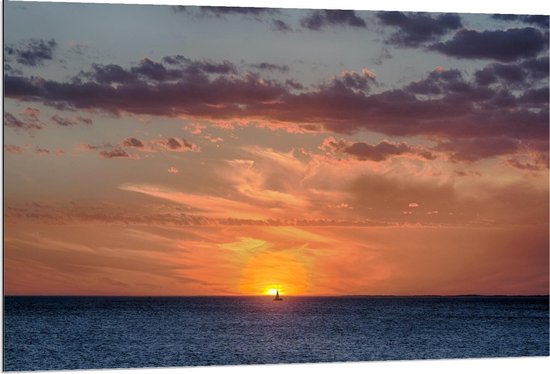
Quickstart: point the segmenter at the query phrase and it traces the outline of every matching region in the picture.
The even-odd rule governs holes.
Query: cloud
[[[226,64],[212,64],[203,61],[189,65],[176,73],[168,69],[156,69],[167,73],[159,73],[134,71],[131,79],[111,76],[107,78],[97,76],[97,66],[90,72],[82,73],[70,82],[47,81],[42,79],[7,76],[5,82],[9,97],[21,99],[47,101],[53,106],[69,109],[103,107],[103,110],[117,114],[122,111],[146,114],[169,115],[177,115],[184,106],[188,108],[184,110],[190,115],[201,113],[205,115],[212,114],[219,118],[216,112],[224,113],[221,117],[233,117],[242,113],[247,103],[266,102],[278,99],[286,90],[284,86],[273,81],[263,79],[253,74],[248,74],[242,77],[208,77],[204,71],[224,71]],[[169,81],[167,77],[175,77],[181,73],[181,78]]]
[[[437,68],[429,73],[428,77],[419,81],[414,81],[404,87],[405,91],[418,95],[436,96],[441,94],[454,93],[458,93],[468,91],[472,92],[475,88],[470,85],[466,82],[464,80],[461,72],[455,69],[447,70],[443,68]]]
[[[549,24],[549,16],[543,15],[526,15],[504,14],[494,14],[492,18],[505,21],[518,21],[530,24],[533,24],[545,29],[548,30]]]
[[[538,104],[547,104],[550,100],[549,95],[549,91],[548,87],[540,87],[542,88],[530,89],[524,92],[518,99],[518,101],[523,103]]]
[[[548,169],[548,166],[547,166],[540,164],[530,163],[526,162],[526,163],[520,161],[516,159],[508,159],[507,162],[509,165],[513,167],[521,170],[534,171],[542,171]]]
[[[212,17],[224,19],[228,16],[240,16],[248,19],[252,19],[261,22],[281,12],[277,9],[267,8],[243,7],[215,6],[174,6],[172,8],[175,13],[186,13],[201,17]],[[280,31],[287,31],[285,30],[277,30]]]
[[[5,144],[3,149],[4,149],[5,152],[15,154],[20,154],[24,152],[24,150],[22,147],[15,145],[9,145]]]
[[[338,90],[366,91],[370,90],[371,86],[377,85],[376,77],[375,73],[367,68],[363,68],[360,73],[353,71],[344,71],[338,76],[332,79],[329,85],[331,89]]]
[[[491,138],[467,139],[455,139],[438,144],[434,149],[434,150],[448,153],[450,160],[455,162],[464,161],[476,161],[480,159],[501,155],[512,154],[516,153],[520,149],[521,143],[519,140],[506,137],[489,137]]]
[[[75,148],[82,151],[99,151],[99,155],[104,158],[110,159],[117,158],[125,158],[140,159],[139,155],[135,154],[130,154],[123,148],[129,148],[135,151],[146,152],[158,152],[162,151],[177,152],[200,152],[200,147],[197,145],[188,141],[184,138],[174,137],[155,139],[148,141],[144,141],[131,136],[122,140],[119,145],[105,144],[100,145],[82,144],[79,145]]]
[[[136,155],[131,155],[129,154],[124,150],[120,148],[112,148],[114,149],[107,150],[103,150],[99,152],[99,155],[104,158],[108,159],[121,158],[126,158],[137,159],[140,157]]]
[[[120,147],[125,148],[131,148],[137,151],[150,152],[158,152],[162,151],[177,152],[200,152],[201,148],[197,145],[183,138],[175,137],[162,138],[146,141],[138,139],[134,137],[129,137],[120,141]],[[112,146],[106,145],[107,149]]]
[[[212,143],[219,143],[224,142],[224,139],[220,137],[215,137],[207,134],[203,137],[208,140]]]
[[[14,56],[17,62],[26,66],[38,66],[43,65],[44,61],[53,59],[54,50],[56,49],[57,43],[54,39],[46,40],[33,38],[24,41],[18,44],[19,45],[6,46],[4,50],[7,56]]]
[[[140,159],[139,155],[135,154],[130,154],[123,149],[119,146],[114,146],[110,144],[94,145],[86,143],[75,146],[76,151],[77,150],[86,152],[91,151],[98,151],[98,155],[102,158],[107,159],[122,159],[126,158],[131,159]]]
[[[201,6],[200,9],[203,14],[211,15],[217,17],[222,17],[226,15],[231,15],[235,14],[240,15],[246,15],[259,16],[265,14],[278,13],[278,9],[263,8],[241,7],[227,7],[205,6]]]
[[[93,70],[82,75],[86,77],[89,77],[102,84],[121,83],[130,83],[135,81],[136,77],[130,72],[117,65],[113,64],[103,65],[95,63],[91,65]]]
[[[157,186],[130,184],[126,184],[119,187],[121,190],[135,192],[155,197],[187,206],[191,208],[191,213],[196,213],[204,215],[207,217],[218,218],[233,218],[242,219],[263,220],[270,217],[262,208],[243,202],[216,196],[193,194],[186,193]]]
[[[289,67],[287,65],[283,65],[275,64],[267,62],[260,62],[262,63],[251,64],[250,66],[256,69],[261,70],[272,72],[286,73],[289,71]]]
[[[34,153],[40,155],[52,155],[59,156],[64,154],[66,153],[62,150],[58,149],[51,150],[46,148],[37,147],[34,149]]]
[[[4,114],[4,126],[17,130],[24,130],[29,131],[36,130],[40,130],[44,128],[44,124],[40,120],[38,116],[38,110],[32,108],[28,108],[21,113],[22,118],[23,116],[23,121],[7,111]]]
[[[128,113],[229,123],[236,121],[244,126],[251,123],[270,128],[280,128],[290,132],[329,131],[340,134],[352,134],[362,130],[368,130],[391,136],[423,136],[439,142],[455,139],[506,137],[523,141],[548,138],[548,106],[545,101],[548,84],[548,58],[534,58],[508,64],[492,63],[473,73],[469,79],[459,70],[438,67],[422,79],[413,81],[399,88],[373,91],[372,87],[377,85],[376,76],[371,70],[345,71],[320,86],[305,88],[297,82],[265,79],[260,74],[228,75],[188,70],[197,63],[178,55],[162,59],[165,71],[178,70],[181,78],[164,78],[124,69],[134,75],[132,80],[113,82],[114,78],[96,80],[95,68],[76,79],[61,82],[37,78],[5,76],[5,97],[23,101],[36,101],[57,108],[98,110],[117,115]],[[198,148],[180,147],[172,140],[169,145],[165,140],[150,146],[170,150],[180,149],[185,150]],[[176,72],[168,72],[166,76],[175,77]]]
[[[143,142],[140,140],[136,138],[132,137],[124,139],[121,143],[122,148],[123,147],[142,148],[145,146]]]
[[[300,20],[300,24],[305,28],[315,31],[334,26],[341,26],[365,28],[366,24],[364,20],[356,15],[353,10],[315,10]]]
[[[164,149],[173,152],[200,152],[200,147],[197,145],[190,142],[183,138],[173,137],[168,138],[153,140],[152,143],[159,146]]]
[[[221,19],[225,19],[229,16],[241,16],[242,18],[249,19],[266,24],[270,24],[273,31],[282,32],[289,32],[293,31],[291,26],[286,22],[278,18],[273,18],[281,13],[279,9],[265,8],[239,7],[228,7],[206,6],[197,7],[191,6],[174,6],[172,8],[175,13],[185,13],[200,17],[213,17]]]
[[[97,64],[92,64],[92,71],[82,72],[77,76],[77,80],[84,79],[103,84],[110,85],[114,83],[121,84],[138,84],[148,82],[158,82],[173,81],[186,78],[190,80],[194,79],[198,82],[205,78],[205,74],[220,74],[224,75],[237,73],[236,67],[230,62],[225,60],[220,62],[215,62],[207,60],[192,60],[180,55],[166,56],[161,60],[167,65],[146,58],[142,59],[136,66],[126,69],[118,65],[112,64],[105,65]]]
[[[494,31],[488,31],[462,30],[457,32],[452,39],[447,41],[433,44],[428,47],[428,49],[442,53],[449,56],[468,59],[492,59],[503,62],[508,62],[524,58],[536,57],[541,52],[547,49],[548,39],[542,32],[532,27],[520,28],[509,29],[505,31],[498,30]]]
[[[202,132],[206,127],[207,126],[197,123],[193,123],[195,124],[187,125],[184,128],[184,129],[194,135],[201,134]]]
[[[62,117],[56,114],[57,115],[51,116],[51,120],[58,125],[65,127],[69,127],[78,125],[79,124],[84,124],[88,125],[92,124],[92,120],[89,118],[78,116],[75,118],[70,118]]]
[[[371,145],[364,142],[350,142],[343,139],[336,140],[333,136],[325,139],[319,148],[326,152],[338,155],[346,154],[352,156],[357,159],[363,161],[384,161],[393,156],[408,155],[412,155],[426,159],[434,159],[435,157],[430,151],[421,147],[412,147],[403,142],[399,143],[392,143],[385,140],[375,145]]]
[[[272,21],[272,28],[274,31],[285,32],[290,32],[294,30],[285,22],[279,19],[275,19],[273,20]]]
[[[496,63],[487,66],[480,70],[476,71],[475,76],[477,83],[481,85],[487,85],[501,81],[512,84],[519,83],[523,83],[525,78],[525,74],[521,67],[516,64],[504,64]]]
[[[433,41],[438,38],[452,31],[462,27],[461,19],[458,15],[452,14],[443,14],[436,17],[423,13],[406,13],[394,11],[388,12],[377,12],[376,15],[378,19],[382,24],[398,28],[398,31],[393,34],[387,42],[402,47],[416,47],[424,43]]]
[[[534,79],[541,79],[548,78],[549,74],[549,57],[547,56],[524,61],[519,65],[524,69],[525,69],[528,74],[528,76]]]

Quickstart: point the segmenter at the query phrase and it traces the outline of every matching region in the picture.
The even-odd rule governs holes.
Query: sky
[[[283,295],[358,295],[548,294],[548,148],[549,127],[548,102],[548,16],[290,9],[6,2],[4,12],[4,282],[5,294],[52,295],[261,295],[278,288]]]

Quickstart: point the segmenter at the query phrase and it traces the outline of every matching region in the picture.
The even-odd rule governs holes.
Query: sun
[[[275,296],[277,294],[277,290],[281,296],[282,294],[283,296],[284,292],[282,287],[276,287],[270,286],[266,288],[263,293],[265,295]]]

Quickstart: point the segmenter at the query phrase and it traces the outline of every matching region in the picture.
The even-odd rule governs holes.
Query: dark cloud
[[[201,6],[200,9],[202,13],[218,17],[222,17],[226,15],[231,15],[235,14],[240,15],[246,15],[259,16],[264,14],[275,13],[279,12],[275,9],[265,8],[239,7],[227,7],[205,6]]]
[[[119,146],[115,146],[108,144],[94,145],[85,143],[77,146],[76,149],[82,151],[100,151],[97,153],[101,158],[108,159],[124,158],[135,159],[141,158],[135,154],[130,154]]]
[[[103,65],[97,64],[93,64],[92,67],[93,71],[83,74],[83,76],[88,77],[98,82],[103,84],[120,83],[129,83],[135,81],[136,79],[135,75],[119,66],[114,64]]]
[[[305,87],[304,86],[294,79],[286,79],[285,82],[285,86],[286,86],[291,89],[300,90],[301,90]]]
[[[223,18],[226,16],[237,15],[253,17],[257,19],[265,15],[275,14],[280,13],[278,9],[265,8],[245,7],[210,6],[173,6],[172,9],[175,13],[189,13],[209,17]]]
[[[22,71],[14,67],[8,63],[8,58],[7,60],[6,55],[4,55],[4,73],[16,75],[21,75],[23,74]]]
[[[107,144],[108,145],[93,145],[86,143],[78,145],[77,149],[81,150],[82,151],[87,151],[98,150],[106,148],[110,148],[111,146]]]
[[[275,31],[285,32],[289,32],[293,31],[291,27],[285,22],[279,19],[276,19],[272,20],[272,29]]]
[[[76,117],[77,121],[83,124],[90,125],[93,123],[93,120],[90,118],[79,116]]]
[[[270,72],[274,72],[274,71],[282,73],[286,73],[289,71],[289,67],[287,65],[283,65],[275,64],[267,62],[260,62],[262,63],[252,64],[250,66],[259,70],[269,71]]]
[[[124,150],[120,148],[113,148],[115,149],[108,150],[104,150],[99,152],[99,155],[104,158],[108,159],[119,158],[136,158],[134,157],[133,157]]]
[[[525,69],[529,77],[536,79],[541,79],[548,78],[549,74],[549,56],[539,58],[527,60],[521,63],[520,66]]]
[[[136,138],[130,137],[131,138],[124,139],[121,144],[121,146],[126,147],[142,148],[145,146],[143,142],[140,140]]]
[[[385,25],[397,27],[398,31],[391,36],[389,42],[398,46],[407,47],[414,47],[424,43],[433,41],[437,38],[462,27],[461,19],[458,15],[452,14],[443,14],[436,17],[423,13],[407,13],[392,11],[390,12],[380,12],[376,14],[380,22]]]
[[[192,71],[193,70],[197,70],[209,74],[238,74],[237,68],[230,62],[226,60],[219,63],[208,61],[196,61],[188,65],[188,69]]]
[[[476,82],[481,85],[488,85],[500,81],[504,81],[508,83],[522,83],[526,77],[524,70],[520,66],[516,65],[508,65],[497,63],[486,66],[483,70],[478,70],[475,74]]]
[[[522,103],[539,104],[548,104],[550,100],[549,94],[549,90],[548,86],[534,89],[530,89],[526,91],[520,96],[518,100]]]
[[[507,21],[519,21],[530,24],[536,25],[542,28],[548,29],[549,25],[549,16],[543,15],[526,15],[504,14],[495,14],[491,18]]]
[[[32,129],[32,127],[30,127],[25,123],[7,111],[5,114],[4,112],[4,126],[16,129]]]
[[[376,80],[374,74],[368,70],[365,70],[360,73],[353,71],[346,71],[341,74],[333,79],[330,84],[330,89],[335,90],[343,90],[341,91],[349,90],[368,91],[372,85],[376,85]]]
[[[147,79],[159,81],[163,81],[170,78],[178,78],[182,75],[178,70],[174,71],[166,69],[163,64],[153,61],[148,58],[142,59],[137,67],[133,67],[129,70],[133,76],[139,75]]]
[[[471,88],[464,80],[461,72],[455,69],[447,70],[443,69],[439,69],[431,72],[427,78],[419,81],[415,81],[405,86],[404,90],[405,90],[414,94],[425,95],[437,95],[452,92],[458,92],[468,90]]]
[[[300,20],[300,24],[305,28],[316,31],[332,26],[344,26],[365,28],[366,24],[364,20],[356,15],[353,10],[316,10]]]
[[[166,56],[162,58],[162,62],[173,65],[184,65],[192,62],[192,60],[182,55],[173,55],[171,56]]]
[[[367,130],[394,136],[427,136],[436,140],[506,137],[523,141],[548,138],[547,75],[543,68],[548,66],[548,58],[527,59],[513,64],[493,63],[474,73],[470,80],[459,71],[438,67],[425,78],[397,88],[370,93],[369,88],[377,82],[373,73],[366,69],[360,72],[343,72],[324,85],[306,89],[297,82],[288,79],[284,82],[262,78],[259,74],[231,75],[190,72],[187,68],[197,63],[182,57],[162,58],[164,69],[181,71],[181,78],[165,80],[150,79],[140,72],[123,69],[136,77],[124,83],[108,84],[91,74],[92,78],[60,82],[43,79],[5,76],[5,97],[26,101],[37,101],[49,106],[76,109],[99,110],[115,114],[126,113],[223,120],[236,118],[278,122],[291,129],[323,130],[343,134]],[[189,150],[182,141],[167,143],[166,139],[148,146],[171,150]],[[446,148],[447,153],[456,153],[455,159],[469,159],[461,151],[465,145],[458,149]]]
[[[14,56],[17,62],[23,65],[30,66],[36,66],[43,65],[44,61],[48,60],[52,60],[54,51],[57,45],[56,41],[54,39],[46,40],[32,38],[34,39],[29,39],[22,42],[17,45],[7,46],[5,47],[4,52],[7,56]]]
[[[58,125],[65,127],[69,127],[74,126],[81,124],[85,124],[89,125],[93,123],[91,119],[79,116],[75,118],[70,118],[62,117],[57,114],[53,116],[52,115],[51,120]]]
[[[542,32],[532,27],[518,29],[517,28],[504,31],[499,30],[495,31],[485,31],[481,32],[472,30],[462,30],[457,32],[450,41],[432,44],[429,49],[435,51],[451,56],[459,58],[474,59],[492,59],[503,62],[508,62],[523,58],[535,57],[541,52],[547,49],[548,39]]]
[[[346,154],[354,157],[359,160],[366,161],[383,161],[394,156],[407,155],[417,156],[426,159],[435,159],[435,156],[427,149],[420,147],[413,147],[403,142],[399,143],[392,143],[385,140],[375,145],[373,145],[363,142],[349,142],[342,139],[338,140],[331,137],[324,140],[322,144],[319,148],[323,151],[337,155]]]
[[[66,127],[74,126],[78,124],[79,123],[69,118],[64,118],[58,115],[55,115],[51,117],[51,119],[52,121],[61,126]]]
[[[544,83],[546,88],[548,84],[547,78],[548,76],[548,57],[545,58],[531,59],[516,63],[508,64],[496,63],[490,64],[479,70],[474,73],[475,83],[480,86],[487,86],[497,84],[504,87],[508,90],[513,89],[520,89],[525,91],[524,96],[528,91],[533,91],[536,86]],[[543,88],[536,89],[541,92],[545,90]]]
[[[157,145],[166,150],[174,152],[200,152],[200,147],[194,144],[183,138],[171,137],[170,138],[160,139],[152,141],[153,144]]]
[[[4,126],[18,130],[41,130],[44,126],[37,116],[36,112],[33,112],[30,107],[22,113],[23,121],[9,112],[5,112],[3,117],[4,119]]]
[[[170,116],[185,112],[189,115],[212,115],[216,117],[236,116],[244,112],[246,105],[271,101],[278,99],[287,91],[283,85],[249,74],[243,77],[233,78],[220,77],[210,78],[203,74],[187,74],[177,81],[163,82],[155,82],[139,80],[117,86],[107,85],[97,81],[85,81],[59,82],[33,78],[14,77],[8,76],[5,80],[6,96],[13,98],[43,102],[55,107],[80,108],[100,108],[108,112],[117,113],[121,111],[146,114],[166,115]]]
[[[440,144],[433,149],[437,151],[448,153],[450,160],[455,162],[464,161],[476,161],[484,158],[515,153],[521,147],[521,141],[516,139],[501,136],[501,137],[482,138],[474,139],[455,139]]]
[[[523,162],[517,159],[513,158],[507,160],[506,162],[511,166],[517,169],[534,172],[543,171],[547,170],[549,166],[548,154],[544,154],[546,155],[540,157],[533,162]]]
[[[194,61],[180,55],[166,56],[161,60],[170,67],[147,58],[142,59],[136,66],[126,69],[118,65],[111,64],[107,65],[93,64],[92,71],[82,72],[75,78],[75,82],[83,81],[90,81],[106,85],[117,84],[137,84],[154,81],[160,82],[169,81],[173,81],[185,78],[198,80],[204,79],[206,74],[237,74],[237,68],[230,62],[225,60],[220,62],[216,62],[205,60],[200,60]]]
[[[43,148],[37,147],[34,152],[37,154],[48,155],[51,153],[50,150]]]

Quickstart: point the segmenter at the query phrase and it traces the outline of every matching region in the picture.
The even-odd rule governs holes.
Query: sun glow
[[[269,287],[264,290],[263,294],[267,295],[274,296],[277,294],[277,290],[281,296],[282,295],[286,292],[284,292],[284,288],[280,287],[269,286]]]
[[[267,251],[256,254],[248,260],[241,273],[239,288],[242,293],[254,295],[268,295],[275,296],[278,288],[280,295],[288,294],[297,295],[306,294],[309,288],[308,273],[306,266],[300,255],[290,250],[286,251]]]

